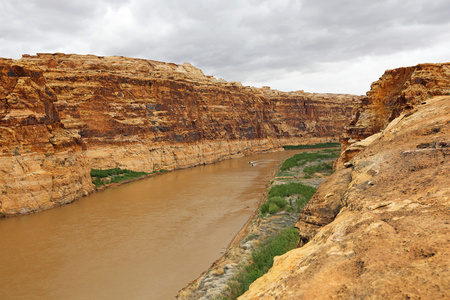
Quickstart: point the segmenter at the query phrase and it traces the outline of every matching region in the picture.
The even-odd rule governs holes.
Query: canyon
[[[349,122],[353,105],[360,100],[361,96],[294,92],[282,92],[265,87],[261,88],[246,87],[237,82],[229,82],[206,75],[199,69],[187,63],[180,65],[141,59],[55,53],[51,54],[23,55],[19,60],[0,59],[0,215],[7,216],[36,212],[71,202],[94,191],[90,175],[90,169],[122,168],[148,172],[179,169],[262,152],[279,150],[282,145],[336,141],[344,126]]]
[[[412,67],[389,70],[377,81],[373,83],[370,91],[356,106],[352,120],[343,133],[341,157],[335,165],[336,171],[322,183],[309,203],[301,213],[295,226],[299,229],[299,247],[275,259],[274,265],[267,274],[255,281],[240,299],[450,299],[450,221],[450,63],[437,64],[423,64]]]
[[[450,299],[450,222],[450,149],[450,63],[420,65],[386,71],[365,96],[307,93],[302,91],[282,92],[265,87],[254,88],[204,75],[202,71],[187,63],[180,65],[141,59],[55,53],[51,54],[24,55],[20,60],[0,59],[0,215],[9,216],[40,211],[71,202],[94,191],[90,175],[91,168],[105,169],[116,167],[148,172],[179,169],[257,153],[280,150],[283,145],[336,141],[340,137],[342,152],[335,165],[335,172],[322,183],[296,223],[299,233],[299,247],[277,258],[268,273],[255,281],[240,299]]]

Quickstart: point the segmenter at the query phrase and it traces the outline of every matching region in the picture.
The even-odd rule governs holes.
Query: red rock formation
[[[250,290],[238,299],[450,299],[449,285],[450,277],[450,243],[448,238],[450,214],[450,96],[434,96],[449,94],[450,84],[449,64],[426,65],[389,71],[377,82],[373,84],[368,96],[360,105],[347,132],[350,144],[342,154],[336,172],[322,183],[310,202],[301,214],[296,226],[299,230],[301,247],[277,258],[273,268],[264,276],[251,285]],[[372,133],[376,133],[362,140],[357,141]]]
[[[81,162],[82,169],[73,181],[82,176],[81,188],[72,190],[71,200],[92,190],[87,173],[89,168],[107,168],[118,167],[141,171],[182,168],[216,161],[231,157],[278,149],[282,145],[287,144],[335,141],[339,133],[350,118],[352,103],[359,97],[348,95],[312,94],[302,92],[284,93],[268,89],[258,89],[218,80],[187,63],[181,65],[120,57],[99,57],[91,55],[39,54],[35,56],[25,55],[21,60],[2,60],[2,72],[0,105],[1,113],[0,118],[1,130],[15,137],[1,144],[2,156],[7,162],[12,157],[22,157],[26,153],[53,158],[53,154],[71,150]],[[12,214],[24,211],[10,205],[11,201],[2,196],[3,214]],[[2,180],[15,180],[14,170],[1,175]],[[28,201],[21,201],[26,212],[40,208],[29,209]],[[58,185],[48,189],[55,193],[63,187]],[[8,195],[12,194],[8,185],[4,190]],[[23,171],[24,178],[30,173]],[[17,164],[9,164],[11,169]],[[16,146],[19,152],[15,155]]]
[[[0,214],[28,213],[71,202],[74,198],[82,196],[93,190],[89,174],[90,168],[82,152],[84,144],[78,134],[65,129],[55,108],[56,95],[52,89],[47,85],[40,69],[16,64],[12,61],[1,59],[0,64],[0,186],[1,191],[0,206]]]

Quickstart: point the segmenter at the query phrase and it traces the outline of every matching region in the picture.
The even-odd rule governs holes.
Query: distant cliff
[[[278,258],[270,271],[251,285],[250,290],[239,299],[449,299],[450,261],[450,94],[450,64],[427,64],[387,71],[375,84],[358,106],[344,136],[345,146],[335,173],[324,181],[300,216],[296,226],[299,230],[300,247]]]
[[[300,91],[287,93],[265,88],[254,88],[204,75],[202,71],[187,63],[179,65],[148,60],[119,57],[101,57],[90,55],[56,54],[25,55],[20,60],[0,59],[0,214],[9,215],[34,212],[69,202],[94,190],[89,174],[91,168],[126,168],[139,171],[169,170],[213,162],[232,157],[274,150],[285,144],[336,141],[345,124],[349,122],[353,105],[360,97],[351,95],[313,94]]]

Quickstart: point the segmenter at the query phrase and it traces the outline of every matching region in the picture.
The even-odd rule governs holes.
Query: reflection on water
[[[78,200],[71,204],[36,214],[0,220],[0,283],[2,299],[173,299],[178,290],[194,279],[221,255],[233,237],[256,208],[275,167],[281,159],[291,156],[294,152],[287,151],[225,161],[215,164],[176,171],[108,189]]]

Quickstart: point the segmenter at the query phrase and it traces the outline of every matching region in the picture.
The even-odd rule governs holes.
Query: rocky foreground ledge
[[[277,258],[269,272],[251,285],[250,290],[238,299],[450,299],[450,95],[450,64],[433,65],[429,64],[389,71],[380,80],[372,85],[372,90],[356,111],[344,138],[345,150],[342,154],[335,173],[323,182],[310,202],[301,214],[295,226],[299,229],[300,247]]]

